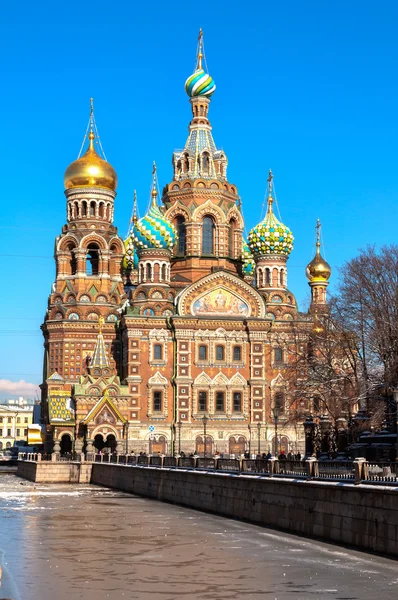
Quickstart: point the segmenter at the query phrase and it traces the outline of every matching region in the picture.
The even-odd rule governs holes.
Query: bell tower
[[[93,351],[96,338],[94,330],[100,317],[105,320],[104,331],[106,341],[113,346],[111,359],[117,362],[117,343],[115,339],[115,323],[118,319],[117,308],[125,297],[121,273],[121,264],[124,253],[124,246],[113,223],[114,201],[116,196],[117,176],[115,170],[107,161],[101,145],[94,115],[93,102],[91,98],[89,122],[80,153],[77,159],[67,167],[64,178],[67,215],[67,222],[55,242],[56,275],[49,298],[45,322],[42,327],[45,338],[46,359],[44,376],[46,380],[55,370],[67,381],[75,381],[88,368],[85,360]],[[87,150],[81,154],[87,139]]]
[[[242,276],[242,243],[243,221],[237,187],[227,181],[227,169],[228,161],[225,153],[216,147],[212,134],[212,127],[208,118],[210,99],[216,88],[213,78],[203,69],[204,54],[203,33],[200,29],[198,43],[196,69],[185,83],[185,90],[189,97],[192,111],[188,137],[183,150],[174,152],[172,161],[173,167],[173,181],[164,188],[162,200],[166,208],[165,215],[173,224],[176,229],[178,239],[173,252],[171,268],[171,283],[185,285],[200,278],[216,269],[223,269]]]

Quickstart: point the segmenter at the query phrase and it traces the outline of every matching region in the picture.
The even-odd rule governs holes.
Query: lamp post
[[[260,455],[260,442],[261,428],[261,424],[259,421],[257,424],[258,443],[258,455]]]
[[[182,424],[180,419],[177,423],[178,431],[178,453],[180,456],[181,452],[181,428]]]
[[[273,418],[274,418],[275,436],[275,441],[274,456],[277,457],[278,443],[278,438],[277,440],[278,432],[278,422],[279,412],[278,407],[274,407],[272,410]]]
[[[206,458],[207,444],[206,433],[206,429],[208,418],[205,414],[202,418],[204,433],[204,458]]]

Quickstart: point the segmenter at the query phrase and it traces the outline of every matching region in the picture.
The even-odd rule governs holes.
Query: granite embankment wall
[[[398,556],[398,488],[379,486],[357,485],[337,482],[307,481],[239,475],[234,475],[167,469],[145,468],[95,463],[92,467],[91,483],[189,507],[276,528],[311,537],[319,537],[330,541],[356,546],[360,548]]]
[[[90,483],[91,477],[92,463],[47,462],[18,461],[18,466],[17,475],[28,480],[40,483]]]

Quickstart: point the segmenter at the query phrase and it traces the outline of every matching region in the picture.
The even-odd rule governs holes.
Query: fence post
[[[305,458],[305,460],[307,473],[308,480],[309,479],[313,478],[319,475],[319,469],[318,462],[316,458],[312,456]]]
[[[279,460],[275,457],[271,457],[269,460],[269,474],[271,477],[275,474],[279,473]]]
[[[38,453],[37,458],[37,462],[41,462],[42,458],[42,454],[40,453]]]
[[[356,485],[361,483],[361,482],[365,477],[364,478],[365,472],[365,462],[367,467],[366,459],[362,457],[358,458],[354,459],[353,464],[354,464],[355,474],[355,483]],[[366,467],[366,474],[368,469]]]

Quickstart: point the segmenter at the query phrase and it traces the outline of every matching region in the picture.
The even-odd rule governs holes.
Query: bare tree
[[[365,400],[364,406],[368,411],[380,395],[380,389],[392,390],[398,387],[398,245],[383,246],[378,253],[373,246],[361,251],[358,257],[349,261],[342,267],[340,284],[334,303],[334,311],[345,330],[351,332],[356,338],[361,371],[361,392]]]

